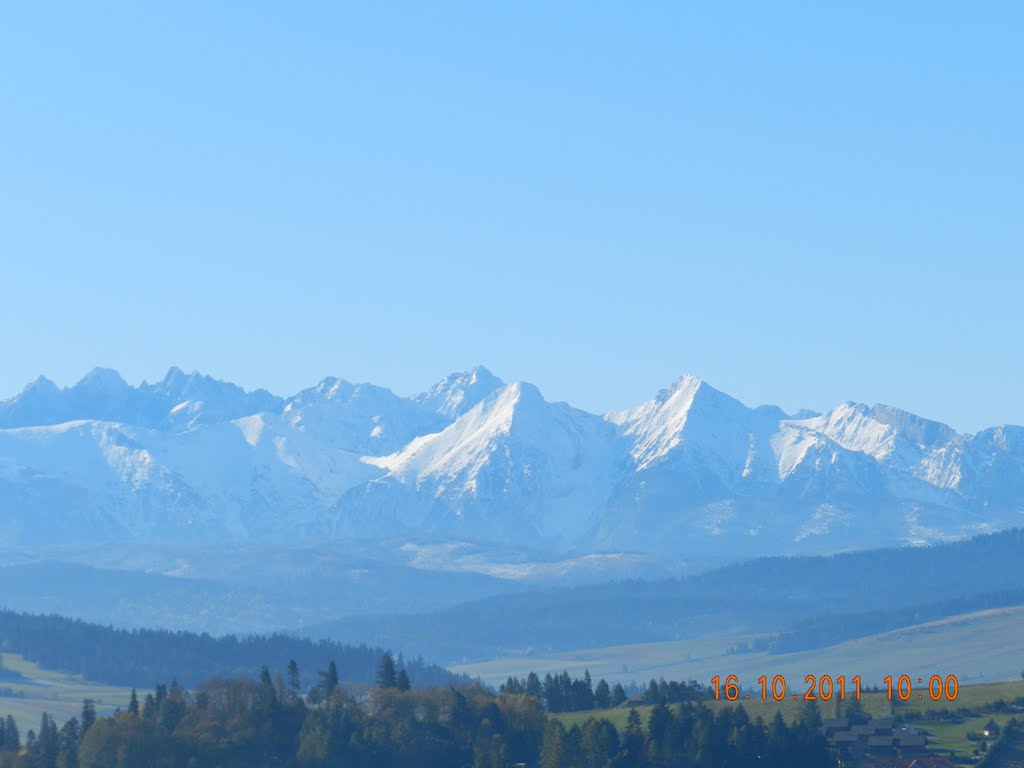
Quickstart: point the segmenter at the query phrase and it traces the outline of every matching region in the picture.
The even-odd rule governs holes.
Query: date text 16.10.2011
[[[728,675],[724,680],[719,676],[712,677],[711,682],[715,699],[733,701],[757,699],[781,701],[787,698],[796,699],[829,701],[835,698],[842,700],[851,699],[860,700],[862,692],[862,679],[860,675],[849,678],[842,676],[837,677],[808,675],[804,678],[804,685],[799,688],[800,693],[789,693],[789,687],[784,676],[776,675],[771,678],[763,676],[757,679],[757,688],[749,689],[749,693],[742,692],[737,675]],[[897,677],[889,675],[882,681],[888,700],[910,701],[914,700],[955,701],[958,695],[959,685],[956,675],[945,676],[933,675],[929,678],[918,677],[915,682],[908,674]]]

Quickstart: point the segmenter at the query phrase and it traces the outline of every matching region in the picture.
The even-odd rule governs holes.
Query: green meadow
[[[49,713],[60,724],[72,717],[80,716],[83,699],[93,698],[98,714],[108,714],[118,707],[126,707],[130,697],[130,688],[105,685],[87,681],[80,676],[42,669],[18,654],[2,653],[3,665],[6,669],[20,674],[22,678],[0,681],[0,689],[6,689],[7,695],[0,696],[0,715],[13,715],[23,736],[30,729],[37,729],[43,712]]]

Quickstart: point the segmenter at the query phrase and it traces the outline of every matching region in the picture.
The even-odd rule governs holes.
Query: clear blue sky
[[[0,5],[0,398],[13,394],[40,372],[68,385],[97,364],[117,368],[131,382],[160,377],[171,364],[287,394],[330,374],[384,384],[405,395],[480,361],[508,380],[532,380],[549,397],[597,411],[637,404],[688,371],[747,402],[824,409],[844,400],[883,401],[972,430],[994,423],[1024,423],[1024,290],[1024,7],[1019,3],[333,3],[32,3]]]

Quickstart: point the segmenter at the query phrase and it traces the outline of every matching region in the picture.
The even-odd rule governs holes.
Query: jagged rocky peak
[[[468,371],[451,373],[426,392],[415,395],[412,399],[451,420],[456,419],[466,413],[493,393],[505,386],[504,382],[482,365],[477,365]]]
[[[39,375],[26,385],[21,392],[5,400],[0,400],[0,405],[5,405],[14,403],[27,398],[35,398],[51,396],[58,394],[61,390],[52,380],[43,375]]]
[[[40,377],[16,397],[0,403],[0,503],[0,511],[18,510],[25,499],[35,504],[25,515],[74,509],[87,533],[89,520],[108,519],[130,537],[161,537],[165,520],[186,520],[198,536],[387,535],[397,530],[499,541],[558,540],[565,546],[685,547],[700,548],[727,530],[748,538],[759,552],[782,551],[809,536],[823,548],[848,545],[851,530],[872,545],[929,537],[954,537],[982,526],[1020,525],[1019,501],[1024,483],[1024,428],[1000,427],[961,437],[945,425],[884,405],[843,404],[823,414],[786,415],[773,405],[751,408],[690,374],[633,409],[600,416],[546,400],[532,383],[504,383],[484,367],[451,374],[422,394],[404,398],[383,387],[328,378],[283,402],[261,389],[250,393],[233,384],[173,367],[156,383],[130,387],[116,372],[99,368],[68,389]],[[842,520],[843,532],[823,523]]]
[[[109,368],[96,367],[89,372],[75,385],[74,389],[118,393],[131,388],[117,371]]]

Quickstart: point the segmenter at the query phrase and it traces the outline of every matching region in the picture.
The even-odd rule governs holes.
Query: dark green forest
[[[822,768],[829,757],[817,708],[810,706],[799,722],[788,726],[779,715],[769,723],[751,719],[741,706],[713,711],[700,703],[657,704],[644,721],[633,708],[621,733],[609,720],[593,718],[571,729],[547,715],[539,698],[523,693],[493,693],[477,685],[407,689],[386,659],[377,669],[377,685],[358,697],[340,685],[335,664],[320,672],[309,694],[300,695],[296,666],[274,676],[265,667],[258,678],[216,679],[189,691],[176,684],[159,686],[141,699],[134,695],[126,711],[98,718],[90,701],[85,701],[81,716],[59,726],[44,714],[38,729],[20,735],[11,718],[0,720],[0,768],[326,768],[331,765],[358,768],[505,768],[519,764],[549,768],[701,768],[775,766]]]
[[[326,667],[329,660],[334,660],[342,679],[352,683],[373,683],[378,662],[384,653],[383,649],[325,641],[314,641],[283,635],[237,637],[232,635],[216,638],[207,634],[162,630],[137,629],[133,630],[117,629],[58,616],[39,616],[0,610],[0,650],[17,653],[44,668],[82,675],[90,681],[127,686],[152,685],[161,680],[177,679],[183,685],[191,687],[214,676],[255,676],[265,662],[282,669],[293,658],[302,669],[312,670]],[[400,664],[416,685],[443,685],[468,682],[468,678],[457,676],[445,669],[416,659],[402,660]]]
[[[543,680],[532,670],[524,680],[511,675],[500,687],[499,693],[526,694],[541,700],[549,713],[576,712],[620,706],[629,699],[638,699],[645,704],[690,702],[711,699],[714,694],[713,689],[694,680],[688,682],[651,679],[646,689],[642,690],[633,684],[627,689],[617,682],[613,688],[603,678],[594,685],[588,669],[583,677],[573,679],[566,670],[558,674],[547,673]]]

